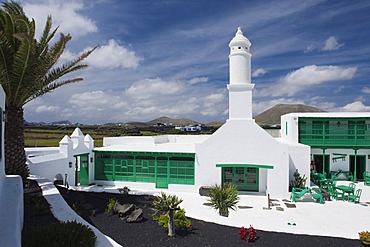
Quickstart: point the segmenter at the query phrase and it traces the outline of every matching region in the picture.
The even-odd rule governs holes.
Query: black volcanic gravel
[[[150,216],[151,212],[150,207],[154,198],[151,196],[139,196],[129,195],[124,197],[118,194],[69,191],[59,186],[60,192],[70,206],[74,204],[81,205],[78,213],[87,221],[96,227],[102,232],[126,247],[155,246],[167,247],[180,246],[198,247],[199,246],[209,247],[214,246],[229,246],[233,247],[242,246],[272,246],[279,247],[298,246],[303,247],[307,246],[324,247],[353,247],[362,246],[360,240],[354,240],[338,238],[303,235],[262,231],[257,229],[257,233],[258,239],[252,243],[248,243],[240,239],[239,234],[239,228],[220,225],[190,218],[193,228],[191,231],[177,231],[176,236],[171,238],[167,236],[167,229],[160,226]],[[105,214],[105,208],[109,198],[116,198],[122,203],[132,203],[143,209],[144,220],[139,223],[125,223],[119,219],[117,215]]]

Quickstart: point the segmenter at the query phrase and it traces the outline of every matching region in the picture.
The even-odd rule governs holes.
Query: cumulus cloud
[[[262,68],[260,68],[256,69],[252,74],[252,77],[259,77],[265,75],[267,72],[268,71]]]
[[[194,84],[208,82],[208,77],[196,77],[191,79],[187,82],[190,84]]]
[[[35,110],[35,112],[40,113],[50,112],[54,112],[60,109],[61,108],[56,106],[52,106],[40,105],[42,106],[38,106]]]
[[[343,107],[342,106],[343,111],[354,112],[363,112],[370,111],[370,106],[365,106],[362,102],[358,101],[355,101],[355,102],[348,104]]]
[[[307,88],[324,83],[334,81],[339,81],[348,80],[352,79],[358,68],[354,67],[330,66],[322,66],[310,65],[291,72],[277,82],[277,83],[270,87],[263,89],[259,92],[259,96],[279,96],[286,95],[291,96]]]
[[[171,81],[165,81],[159,78],[155,78],[157,79],[145,79],[137,82],[132,85],[126,90],[125,94],[128,95],[141,99],[146,98],[154,97],[158,97],[162,95],[166,95],[177,94],[181,92],[184,88],[184,87],[181,82]]]
[[[345,45],[343,44],[344,43],[340,44],[339,44],[337,40],[334,36],[330,36],[325,42],[323,47],[322,48],[323,51],[331,51],[340,49],[340,48]]]
[[[84,6],[83,1],[77,1],[79,0],[71,1],[45,0],[38,0],[40,1],[25,2],[23,5],[24,10],[27,15],[28,16],[35,19],[37,24],[36,30],[37,36],[41,36],[42,31],[45,25],[48,14],[52,16],[53,22],[54,27],[60,26],[59,31],[65,33],[69,33],[75,38],[84,36],[89,33],[97,32],[97,27],[94,21],[82,15],[80,11],[86,10],[86,6]]]
[[[122,68],[132,69],[136,69],[143,58],[137,56],[135,52],[121,45],[120,46],[116,40],[110,39],[106,45],[99,46],[85,61],[94,67],[111,69]],[[85,50],[89,50],[93,48],[90,47]]]
[[[370,94],[370,88],[368,87],[363,87],[361,91],[363,93]]]

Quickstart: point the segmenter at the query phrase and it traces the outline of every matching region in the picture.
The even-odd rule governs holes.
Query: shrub
[[[362,243],[367,246],[370,246],[370,232],[368,231],[361,231],[363,232],[359,232],[359,236]]]
[[[211,187],[210,192],[209,194],[210,198],[208,201],[210,206],[215,209],[219,211],[219,215],[223,216],[228,217],[229,213],[229,209],[236,210],[236,205],[239,201],[239,197],[237,189],[235,185],[231,183],[220,186],[218,185],[217,184]]]
[[[307,179],[304,174],[303,177],[302,177],[298,171],[298,169],[297,168],[293,175],[294,179],[290,181],[289,186],[293,188],[293,187],[298,188],[304,188],[306,185],[306,181]]]
[[[117,202],[118,201],[114,198],[110,198],[108,201],[105,211],[106,213],[110,213],[113,212],[115,206]]]
[[[257,238],[257,233],[255,229],[250,224],[250,227],[248,228],[241,227],[239,231],[239,235],[241,238],[242,239],[248,242],[254,242]]]
[[[44,227],[38,228],[34,228],[28,231],[23,233],[22,238],[22,247],[40,246],[57,247],[65,246],[86,247],[91,247],[95,246],[96,236],[94,232],[87,226],[82,224],[75,221],[69,221],[64,223],[52,224]]]
[[[181,210],[176,211],[174,215],[174,220],[176,228],[178,228],[189,229],[191,226],[192,225],[190,220],[185,216],[185,212],[186,213],[184,209],[179,209]],[[157,220],[159,225],[167,228],[168,226],[168,220],[169,218],[168,213],[165,213],[153,219]]]

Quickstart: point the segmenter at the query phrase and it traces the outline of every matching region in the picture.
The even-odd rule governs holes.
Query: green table
[[[348,186],[344,185],[338,185],[340,186],[336,186],[335,188],[342,191],[342,200],[344,200],[344,196],[346,192],[349,195],[354,193],[354,189]]]

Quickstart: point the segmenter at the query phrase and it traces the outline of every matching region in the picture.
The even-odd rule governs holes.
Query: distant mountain
[[[64,121],[56,121],[48,123],[42,122],[30,122],[24,121],[24,125],[27,126],[33,126],[50,125],[73,125],[73,123],[71,123],[71,122],[67,120],[62,120]]]
[[[164,116],[155,119],[148,122],[146,122],[146,124],[151,125],[155,125],[160,124],[178,126],[194,125],[201,124],[198,122],[194,121],[190,119],[185,118],[175,119]]]
[[[219,127],[223,125],[225,123],[217,121],[215,121],[205,124],[206,126],[213,127]]]
[[[281,116],[289,113],[302,112],[326,112],[318,108],[313,107],[300,104],[279,104],[265,111],[258,115],[254,118],[257,124],[262,125],[273,125],[280,124],[280,118]]]

